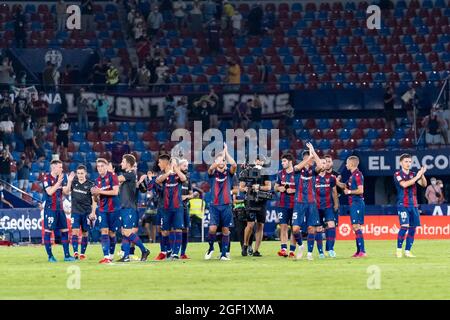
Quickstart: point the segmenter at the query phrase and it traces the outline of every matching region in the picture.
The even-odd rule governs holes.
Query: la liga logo
[[[344,237],[348,236],[349,235],[350,235],[352,229],[351,228],[349,224],[344,224],[346,223],[339,225],[339,233]]]

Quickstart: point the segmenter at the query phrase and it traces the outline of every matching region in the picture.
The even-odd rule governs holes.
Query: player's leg
[[[279,252],[278,253],[279,256],[286,257],[288,256],[287,250],[288,232],[288,225],[286,222],[286,210],[283,208],[278,208],[278,217],[280,225],[280,236],[281,248]]]
[[[362,257],[366,255],[365,250],[364,239],[362,230],[361,226],[364,222],[364,204],[353,204],[350,208],[350,213],[352,225],[352,228],[355,234],[355,239],[357,251],[352,257]]]
[[[315,232],[316,232],[315,236],[317,247],[319,254],[319,258],[324,258],[323,243],[323,237],[324,231],[323,226],[317,226]]]
[[[109,233],[110,229],[109,224],[109,220],[111,220],[109,216],[109,215],[113,213],[99,212],[98,217],[98,218],[100,225],[100,231],[101,235],[100,238],[103,255],[104,257],[98,262],[101,263],[109,263],[110,261],[110,242]]]
[[[166,259],[167,254],[167,247],[169,244],[169,233],[168,231],[170,227],[168,218],[165,210],[161,209],[158,209],[159,220],[160,230],[160,252],[156,258],[154,259],[158,261]]]
[[[146,261],[151,251],[147,249],[142,242],[137,233],[137,228],[136,222],[137,218],[137,211],[134,209],[122,209],[121,213],[122,221],[122,225],[124,237],[128,238],[130,244],[132,243],[136,246],[141,250],[141,257],[140,261]],[[124,252],[124,258],[125,256],[127,252]],[[130,252],[127,253],[130,254]]]
[[[138,231],[139,231],[138,227],[139,223],[139,213],[136,209],[136,213],[134,217],[135,219],[135,221],[133,225],[136,226],[132,228],[132,233],[138,235]],[[129,258],[135,260],[135,250],[136,246],[134,242],[131,242],[130,245],[130,254],[131,258]]]
[[[402,257],[402,253],[403,243],[406,237],[407,232],[410,224],[408,210],[407,208],[401,207],[399,206],[397,211],[398,211],[399,220],[400,224],[400,229],[397,236],[397,246],[396,255],[397,259]]]
[[[57,228],[60,230],[61,234],[61,242],[63,247],[64,255],[64,261],[72,261],[76,260],[70,255],[69,235],[69,231],[67,223],[67,219],[65,214],[64,211],[58,211],[56,212],[57,222]]]
[[[414,238],[416,233],[416,227],[421,225],[420,224],[420,216],[417,208],[410,208],[409,213],[410,211],[409,217],[410,215],[410,224],[408,229],[408,233],[406,241],[405,250],[405,256],[409,258],[411,258],[416,257],[411,253],[411,249],[414,242]]]
[[[183,208],[179,208],[174,210],[174,214],[172,228],[173,226],[174,232],[174,241],[172,257],[174,259],[179,259],[180,249],[181,249],[182,235],[184,227],[185,227],[184,222],[185,218],[184,217],[184,210]]]
[[[48,257],[48,261],[51,262],[56,262],[56,260],[52,252],[51,235],[55,228],[55,212],[51,210],[45,209],[44,210],[44,244]]]
[[[230,241],[230,228],[233,227],[233,218],[231,206],[227,205],[221,213],[220,221],[222,226],[222,242],[221,255],[220,260],[230,260],[229,256],[228,256]]]
[[[308,231],[307,239],[307,246],[308,250],[307,257],[308,261],[313,259],[312,255],[314,247],[316,231],[317,226],[320,225],[319,217],[318,214],[316,205],[308,204],[306,205],[305,206],[305,212],[307,227],[307,233]]]
[[[292,216],[292,231],[293,237],[298,246],[297,259],[301,259],[303,254],[304,248],[302,241],[301,225],[302,225],[304,218],[304,206],[301,204],[295,204]]]
[[[327,226],[326,231],[326,245],[328,253],[329,256],[333,258],[336,257],[336,252],[335,254],[334,248],[336,236],[336,228],[335,221],[333,220],[330,220],[326,221]]]
[[[252,236],[254,228],[255,222],[255,216],[254,212],[249,212],[248,214],[249,218],[244,232],[244,245],[242,251],[242,256],[247,256],[247,249],[248,251],[250,237]]]
[[[81,252],[79,256],[79,260],[83,260],[86,258],[85,253],[87,248],[88,242],[88,233],[90,228],[89,223],[88,214],[83,214],[80,222],[81,242]]]
[[[71,239],[74,256],[75,259],[79,259],[79,254],[78,250],[79,242],[80,231],[81,221],[82,217],[86,217],[84,215],[76,213],[72,213],[71,215],[72,235]]]
[[[214,251],[214,243],[216,240],[216,235],[218,223],[220,222],[220,207],[216,206],[211,206],[210,209],[210,220],[209,224],[208,241],[209,246],[208,250],[205,255],[205,260],[210,260],[212,255]]]
[[[181,258],[184,259],[188,259],[188,256],[186,255],[186,251],[188,243],[189,235],[190,221],[189,211],[185,208],[183,211],[184,211],[184,216],[183,214],[184,220],[184,227],[182,231],[182,235],[181,252]]]

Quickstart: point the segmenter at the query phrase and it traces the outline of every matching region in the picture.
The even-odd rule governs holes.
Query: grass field
[[[232,261],[202,260],[207,244],[194,243],[189,245],[188,252],[192,259],[188,261],[136,262],[127,264],[99,265],[98,261],[101,257],[101,248],[97,245],[90,245],[87,252],[88,260],[72,263],[59,262],[53,265],[47,262],[44,248],[39,246],[31,247],[0,247],[0,299],[450,299],[450,241],[415,241],[414,249],[415,259],[394,258],[395,241],[366,241],[367,259],[351,259],[355,246],[353,241],[341,241],[336,244],[337,259],[295,261],[276,256],[279,242],[264,242],[261,251],[264,257],[241,257],[237,250],[238,244],[232,243]],[[73,265],[80,266],[80,289],[67,289],[67,283],[69,276],[67,268]],[[367,271],[368,266],[378,266],[381,273],[380,289],[368,289],[367,282],[370,275]],[[54,247],[55,258],[62,260],[62,246]],[[158,245],[151,244],[153,258],[158,252]]]

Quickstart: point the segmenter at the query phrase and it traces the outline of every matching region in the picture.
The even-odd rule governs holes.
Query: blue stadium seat
[[[352,151],[345,149],[341,151],[338,155],[339,159],[341,160],[345,160],[350,156],[352,155]]]
[[[115,132],[113,136],[113,141],[124,141],[125,139],[125,135],[121,132]]]
[[[367,139],[363,139],[361,142],[361,144],[359,146],[360,149],[366,150],[371,148],[372,147],[372,143],[371,140]]]
[[[33,162],[31,166],[31,172],[40,172],[41,170],[40,168],[40,164],[36,162]]]
[[[88,152],[92,151],[92,149],[89,143],[85,141],[83,142],[81,142],[79,148],[79,152],[87,153]]]
[[[261,127],[264,129],[270,130],[273,129],[273,124],[272,120],[268,119],[263,119],[261,122]]]
[[[146,131],[147,130],[146,125],[144,122],[138,122],[135,124],[135,128],[136,132],[137,132],[141,133]]]
[[[134,151],[143,152],[146,150],[144,142],[140,141],[136,141],[134,144],[134,148],[133,146]]]
[[[91,162],[95,162],[97,158],[96,153],[91,151],[92,152],[87,152],[86,157],[86,161]]]
[[[405,132],[403,128],[396,128],[394,134],[394,139],[400,140],[404,138],[405,138]]]
[[[349,130],[345,128],[344,129],[343,128],[339,134],[339,138],[342,140],[346,140],[350,139],[351,135],[351,134],[350,130]]]
[[[134,131],[129,131],[128,134],[128,140],[134,142],[138,141],[140,140],[138,134]]]
[[[293,122],[293,129],[295,130],[302,129],[303,127],[302,121],[298,119],[295,119]]]
[[[141,161],[139,162],[138,163],[138,172],[147,172],[149,169],[147,162],[143,162]]]
[[[397,139],[393,138],[391,139],[387,142],[386,146],[391,149],[399,148],[400,146],[399,141]]]
[[[178,67],[177,72],[180,75],[185,75],[190,74],[190,71],[188,66],[183,64]]]
[[[127,122],[121,122],[119,126],[119,130],[123,132],[129,132],[130,130],[130,124]]]
[[[242,60],[243,65],[250,65],[255,63],[253,56],[249,55],[250,56],[245,56]]]
[[[169,137],[168,138],[168,133],[165,131],[160,131],[155,134],[156,141],[157,140],[159,142],[165,142],[167,141]]]
[[[369,131],[367,133],[366,138],[372,140],[377,139],[379,136],[379,134],[377,130],[375,129],[369,129]]]
[[[322,139],[319,143],[318,145],[318,149],[322,150],[326,150],[331,149],[331,144],[330,140],[326,139]]]
[[[292,12],[302,12],[303,10],[302,4],[300,3],[293,3],[291,9]]]
[[[300,131],[300,133],[299,138],[303,140],[310,140],[311,138],[311,137],[310,133],[308,129],[304,129]]]
[[[149,151],[143,151],[141,155],[141,159],[140,160],[144,162],[149,162],[153,160],[153,156],[151,152]]]
[[[82,154],[80,153],[82,152],[74,152],[71,157],[72,163],[84,163],[85,161],[85,160]]]
[[[345,128],[349,130],[350,130],[354,129],[358,127],[358,125],[355,119],[351,118],[353,119],[349,119],[346,121]]]
[[[75,132],[72,136],[71,141],[76,142],[81,142],[85,141],[85,135],[83,133],[79,132]]]
[[[317,128],[323,130],[329,129],[330,128],[330,124],[328,119],[320,119],[317,124]]]

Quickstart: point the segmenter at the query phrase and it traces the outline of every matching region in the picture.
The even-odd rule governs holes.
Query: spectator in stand
[[[242,20],[243,18],[241,13],[237,10],[235,10],[233,15],[231,18],[233,33],[234,36],[240,36],[242,33]]]
[[[177,28],[180,29],[184,28],[186,25],[186,5],[184,1],[180,0],[175,0],[173,3],[173,10],[177,25]]]
[[[104,89],[104,86],[106,82],[106,73],[108,69],[108,67],[104,59],[100,59],[98,63],[96,63],[93,67],[93,76],[92,80],[94,85],[97,90],[101,90]]]
[[[258,95],[254,93],[254,96],[252,100],[250,100],[251,121],[251,123],[250,127],[256,130],[257,130],[261,129],[262,111],[262,104]]]
[[[4,188],[3,184],[0,184],[0,208],[3,209],[12,209],[14,208],[12,204],[7,200],[4,197]]]
[[[119,83],[119,72],[115,65],[110,61],[108,63],[108,68],[106,74],[106,83],[108,87],[108,89],[112,91],[116,90],[117,86]]]
[[[42,77],[43,81],[44,91],[48,92],[52,92],[54,88],[55,80],[54,78],[55,74],[55,66],[50,62],[52,61],[47,61],[46,66],[43,71],[42,73]]]
[[[164,85],[168,83],[169,83],[170,78],[169,69],[165,64],[164,60],[160,59],[159,65],[155,70],[157,77],[155,89],[156,92],[162,92],[167,91],[168,87]]]
[[[192,33],[197,34],[202,32],[203,28],[203,15],[202,11],[201,6],[198,0],[193,1],[193,7],[191,11],[190,12],[190,25]]]
[[[273,9],[269,7],[268,11],[264,13],[262,24],[264,31],[270,36],[272,35],[275,28],[276,17]]]
[[[33,102],[33,107],[36,120],[37,124],[37,127],[40,127],[42,125],[46,126],[48,121],[48,110],[49,106],[47,101],[45,97],[45,93],[41,91],[38,96],[38,99]]]
[[[163,17],[161,13],[160,14],[159,9],[157,5],[155,5],[152,11],[149,15],[147,19],[148,30],[148,34],[152,37],[156,36],[162,25],[163,21]]]
[[[449,144],[449,138],[450,130],[449,132],[450,120],[450,115],[446,117],[446,113],[444,111],[443,106],[439,105],[435,105],[436,115],[437,113],[437,118],[441,120],[440,122],[441,124],[441,131],[444,144],[447,145]]]
[[[267,83],[268,81],[269,68],[266,57],[264,56],[257,58],[257,64],[258,72],[260,83]]]
[[[441,197],[439,203],[440,204],[442,204],[447,203],[446,194],[443,182],[442,180],[437,180],[437,186],[440,188],[441,192]]]
[[[216,10],[215,19],[219,21],[220,21],[223,14],[223,1],[225,0],[215,0]]]
[[[223,9],[224,15],[223,13],[222,19],[223,23],[222,24],[222,28],[227,31],[229,31],[231,28],[231,20],[235,13],[235,9],[231,3],[227,0],[224,0],[223,3]]]
[[[176,128],[186,128],[188,111],[188,105],[187,98],[188,97],[184,96],[178,101],[175,111],[176,121]]]
[[[30,116],[32,112],[31,103],[29,96],[25,90],[20,88],[18,97],[16,98],[15,105],[15,112],[16,118],[14,119],[16,126],[16,133],[17,131],[20,135],[22,131],[22,125],[25,120]]]
[[[5,145],[1,151],[0,158],[0,179],[8,183],[11,183],[11,162],[13,158],[10,152],[9,151],[9,145]]]
[[[0,123],[0,127],[1,139],[3,146],[12,146],[14,130],[14,123],[8,115],[0,115],[2,116],[2,120]]]
[[[133,35],[133,30],[135,26],[135,22],[139,14],[139,13],[136,12],[135,8],[133,8],[128,12],[127,16],[128,30],[128,32],[130,36]]]
[[[56,5],[56,15],[57,27],[57,31],[64,31],[66,26],[66,5],[64,2],[64,0],[59,0],[57,4]]]
[[[82,21],[82,26],[81,26],[83,30],[95,30],[94,21],[94,12],[93,1],[91,0],[81,0],[81,12],[82,18],[81,23]]]
[[[163,21],[164,21],[168,22],[172,20],[173,10],[173,5],[172,0],[161,0],[160,3],[160,9],[163,17]]]
[[[72,66],[70,64],[66,64],[65,68],[61,75],[61,80],[62,90],[65,91],[70,91],[71,87],[73,84],[74,83],[72,78],[73,72]]]
[[[12,64],[12,60],[11,62],[8,57],[4,57],[2,60],[2,64],[0,66],[0,89],[9,89],[12,84],[13,86],[15,79],[15,74],[14,69]]]
[[[175,116],[175,104],[174,97],[171,95],[167,95],[165,99],[165,105],[164,109],[165,115],[164,113],[165,126],[166,130],[171,131],[174,124]]]
[[[137,43],[136,44],[136,55],[137,53],[139,63],[143,63],[144,62],[146,57],[150,55],[151,47],[152,49],[152,44],[148,36],[145,36],[142,40]]]
[[[425,195],[426,200],[427,198],[428,204],[438,205],[436,204],[440,204],[442,200],[443,196],[442,194],[442,190],[439,185],[438,186],[437,179],[433,176],[430,180],[430,185],[426,188]]]
[[[109,125],[109,116],[108,111],[109,107],[109,103],[106,97],[105,93],[101,93],[98,98],[94,101],[93,105],[94,107],[97,111],[98,125],[100,128],[104,128],[105,126]]]
[[[125,140],[118,142],[114,142],[111,149],[111,161],[114,167],[118,169],[115,169],[120,171],[121,166],[119,165],[121,164],[123,155],[131,153],[131,149],[127,140]]]
[[[46,156],[44,145],[46,141],[46,127],[44,126],[40,126],[39,129],[36,134],[34,141],[34,150],[36,157],[37,161],[40,161],[45,160]]]
[[[31,118],[32,117],[28,117],[24,123],[23,126],[22,134],[24,142],[25,148],[25,153],[28,159],[33,159],[34,153],[33,151],[34,147],[34,124]]]
[[[217,11],[216,4],[211,0],[207,0],[207,1],[203,6],[204,21],[205,23],[209,23],[209,21],[215,17]]]
[[[220,53],[220,29],[216,21],[217,20],[211,20],[208,26],[208,42],[209,44],[210,54],[214,56]]]
[[[422,123],[422,127],[426,128],[426,132],[425,139],[428,147],[433,148],[440,146],[442,143],[442,137],[443,129],[442,129],[444,125],[443,120],[438,118],[436,109],[432,107],[430,114],[423,118]]]
[[[246,130],[247,128],[248,123],[250,120],[248,116],[248,103],[252,101],[251,100],[250,98],[247,102],[243,101],[239,103],[237,103],[233,114],[233,123],[234,129],[242,128],[242,129]]]
[[[260,35],[261,33],[263,12],[261,6],[258,4],[253,4],[253,5],[249,13],[248,17],[249,35]]]
[[[230,86],[229,85],[228,90],[233,91],[237,91],[240,89],[241,71],[239,64],[233,59],[230,59],[229,64],[227,75],[227,82]]]
[[[200,108],[198,112],[202,121],[202,128],[203,130],[207,130],[211,127],[210,122],[211,108],[208,103],[208,102],[204,100],[200,104]]]
[[[144,63],[137,71],[137,79],[138,89],[143,90],[148,90],[149,86],[150,86],[151,74],[149,69],[148,69],[146,64]]]
[[[407,117],[411,125],[414,123],[414,109],[417,109],[418,103],[418,98],[416,94],[416,92],[414,88],[410,88],[401,98],[404,103],[404,109],[405,109],[407,113]]]
[[[15,119],[15,115],[14,104],[13,104],[9,95],[7,91],[4,91],[0,100],[0,116],[7,116],[11,119]]]
[[[134,34],[134,39],[136,43],[138,43],[145,40],[144,35],[145,35],[145,31],[144,24],[142,21],[135,26],[133,30]]]
[[[283,114],[284,127],[286,131],[286,136],[295,138],[295,132],[293,129],[293,124],[295,113],[295,111],[293,107],[289,104],[288,105],[287,103],[285,112]]]
[[[210,123],[210,127],[214,128],[218,128],[219,124],[218,122],[219,106],[219,98],[215,92],[215,91],[212,87],[207,97],[208,103],[210,107],[210,114],[209,119]]]
[[[16,47],[19,48],[26,48],[26,35],[27,37],[26,28],[26,17],[24,13],[21,5],[19,5],[16,10],[16,12],[14,18],[15,37]]]
[[[89,130],[88,111],[89,104],[87,98],[83,95],[85,94],[85,90],[84,88],[80,88],[78,96],[76,100],[76,104],[78,120],[78,127],[82,130]]]
[[[395,122],[394,107],[394,102],[395,98],[394,91],[391,85],[386,88],[386,92],[384,96],[384,106],[386,123],[387,127],[394,131],[396,126]]]
[[[67,161],[68,159],[68,155],[67,151],[69,143],[70,125],[66,114],[62,114],[61,119],[57,122],[55,127],[54,128],[54,132],[56,135],[56,142],[54,146],[54,151],[55,153],[60,155],[60,159],[63,161]],[[60,152],[60,149],[62,145],[62,152]]]
[[[29,191],[28,190],[29,180],[30,175],[31,163],[29,159],[25,154],[22,154],[20,159],[17,165],[17,172],[18,188],[25,192]]]
[[[131,90],[132,89],[136,88],[138,84],[138,80],[137,75],[138,77],[138,69],[134,63],[133,62],[131,68],[129,68],[127,77],[128,81],[128,86]]]

